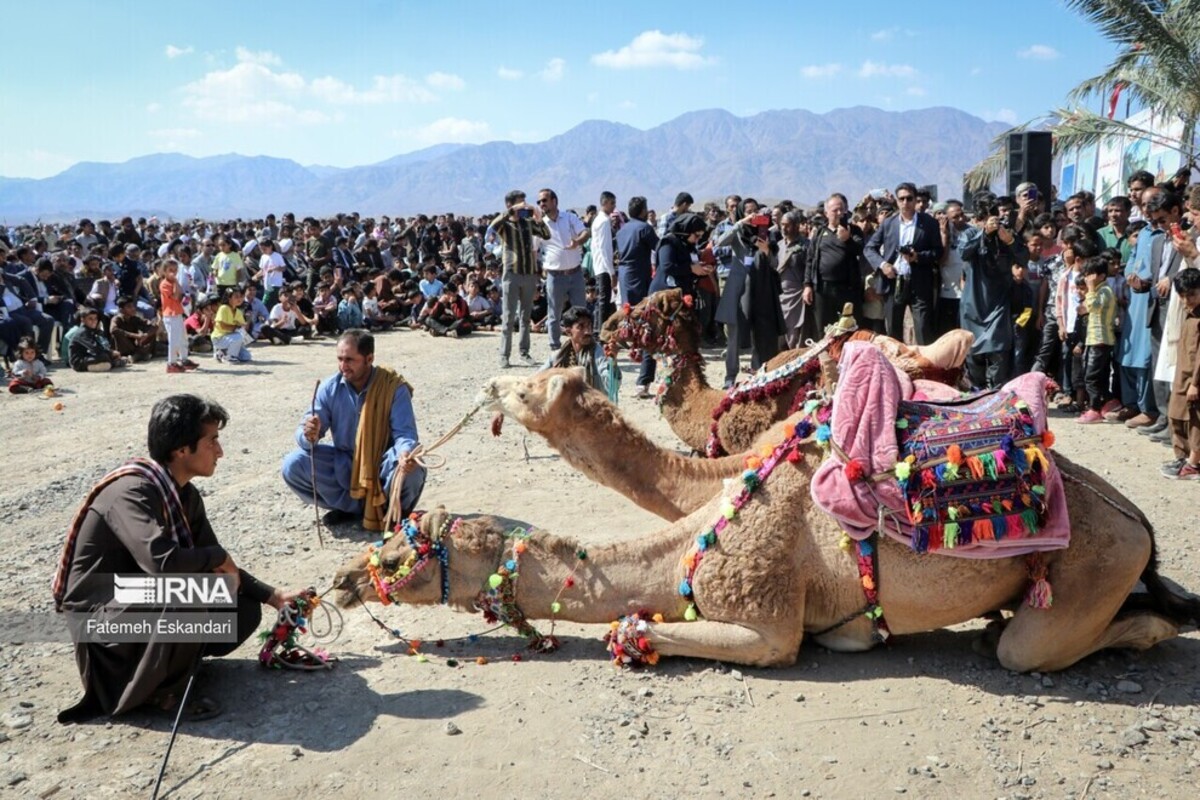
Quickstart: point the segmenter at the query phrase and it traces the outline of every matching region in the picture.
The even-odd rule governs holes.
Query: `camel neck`
[[[713,388],[708,384],[703,368],[703,362],[694,358],[687,358],[684,364],[675,375],[663,398],[660,411],[672,429],[680,439],[695,449],[702,450],[707,440],[712,422],[711,413],[724,397],[724,392]],[[689,351],[684,355],[691,355],[695,351]]]

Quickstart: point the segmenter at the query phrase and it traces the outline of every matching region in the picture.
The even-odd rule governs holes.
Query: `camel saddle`
[[[1069,527],[1061,477],[1048,450],[1053,441],[1046,424],[1045,376],[1038,372],[1022,376],[995,391],[962,396],[944,391],[935,392],[890,363],[875,346],[853,342],[846,344],[828,437],[834,454],[814,474],[811,491],[815,503],[837,519],[850,537],[861,541],[877,530],[921,552],[934,552],[968,558],[998,558],[1065,548],[1069,542]]]

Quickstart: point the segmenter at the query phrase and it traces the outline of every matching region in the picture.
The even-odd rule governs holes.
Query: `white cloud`
[[[229,69],[209,72],[201,78],[182,87],[183,107],[200,119],[228,123],[266,123],[282,126],[301,120],[310,123],[328,121],[318,112],[303,113],[294,105],[307,99],[309,85],[300,74],[289,72],[274,72],[264,65],[247,61],[242,61]]]
[[[475,121],[453,117],[444,117],[427,125],[412,129],[402,129],[393,131],[393,137],[426,145],[445,143],[479,143],[493,139],[489,123],[482,121]]]
[[[592,63],[598,66],[616,69],[667,67],[678,69],[697,69],[712,64],[715,60],[700,53],[704,43],[703,38],[690,36],[683,33],[666,34],[658,30],[650,30],[639,34],[627,45],[615,51],[611,50],[595,54],[591,58]]]
[[[826,78],[832,77],[838,74],[842,71],[842,65],[839,63],[832,63],[807,65],[801,68],[800,72],[802,77],[811,79]]]
[[[238,45],[235,50],[236,59],[240,62],[258,64],[266,66],[280,66],[283,60],[276,54],[270,51],[252,51],[245,47]]]
[[[868,60],[864,62],[857,73],[860,78],[888,77],[899,78],[913,78],[917,73],[915,68],[906,64],[890,64]]]
[[[996,121],[1011,125],[1017,124],[1018,120],[1016,112],[1009,108],[1003,108],[996,110],[984,110],[981,115],[986,121]]]
[[[897,26],[892,27],[876,31],[871,33],[869,38],[873,41],[878,42],[883,42],[890,41],[901,35],[910,38],[917,35],[916,31],[909,29],[903,29]]]
[[[429,86],[438,89],[451,90],[455,91],[462,90],[465,86],[465,82],[460,76],[439,71],[431,73],[425,77],[425,83]]]
[[[1025,59],[1040,60],[1053,60],[1059,58],[1061,54],[1054,48],[1050,46],[1041,44],[1035,44],[1017,52],[1018,57]]]
[[[508,68],[504,66],[500,66],[497,71],[497,76],[504,80],[517,80],[523,77],[524,74],[522,70]]]
[[[318,98],[332,104],[345,105],[375,105],[389,103],[428,103],[437,99],[435,95],[416,81],[401,74],[389,76],[374,76],[369,88],[360,90],[345,82],[330,76],[314,79],[311,85],[311,91]]]
[[[544,82],[557,82],[562,79],[565,69],[566,63],[564,59],[555,57],[549,60],[544,68],[538,74]]]
[[[906,89],[906,94],[916,97],[923,97],[928,93],[923,87],[917,86],[911,86]]]
[[[150,114],[154,114],[161,110],[162,107],[160,103],[156,102],[149,102],[145,108],[146,112]]]
[[[169,43],[165,48],[165,54],[168,59],[173,59],[194,53],[194,47],[190,45],[179,47]]]

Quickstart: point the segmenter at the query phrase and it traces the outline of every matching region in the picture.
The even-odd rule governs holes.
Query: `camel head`
[[[697,351],[699,328],[691,297],[684,297],[679,288],[655,292],[634,306],[626,304],[605,321],[599,336],[607,349],[629,347],[632,355],[639,353],[655,355],[673,355]]]
[[[346,609],[370,602],[381,603],[381,583],[386,585],[389,602],[431,606],[442,601],[443,576],[437,549],[445,548],[449,565],[449,604],[468,608],[481,584],[494,569],[503,541],[503,525],[488,516],[454,524],[454,519],[442,506],[419,518],[414,545],[403,532],[396,533],[383,543],[355,556],[338,570],[334,579],[337,605]]]
[[[589,390],[581,367],[545,369],[530,376],[498,376],[491,379],[482,387],[478,400],[487,404],[489,410],[504,413],[531,432],[545,433],[552,428],[565,423],[564,416],[581,394]]]

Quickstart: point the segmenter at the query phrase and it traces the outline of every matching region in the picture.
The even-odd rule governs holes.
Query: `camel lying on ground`
[[[700,327],[692,307],[686,303],[680,289],[656,292],[631,308],[621,308],[604,323],[600,337],[609,346],[630,346],[650,350],[648,354],[675,358],[660,405],[664,417],[679,439],[699,453],[707,453],[715,413],[730,392],[710,387],[705,376],[703,359],[699,351]],[[883,351],[890,361],[913,378],[938,381],[954,385],[961,378],[963,363],[973,340],[972,334],[962,330],[950,332],[928,347],[910,347],[896,340],[867,331],[857,331],[831,345],[821,373],[825,384],[836,381],[836,361],[846,340],[870,340]],[[797,394],[813,386],[798,373],[782,392],[751,401],[734,403],[717,421],[716,435],[724,453],[738,453],[750,448],[760,435],[793,412]],[[768,373],[788,365],[807,354],[807,348],[781,352],[762,368]]]
[[[795,662],[805,632],[833,651],[863,651],[878,641],[873,622],[863,614],[864,594],[856,557],[841,548],[842,532],[835,520],[817,509],[810,498],[810,479],[824,457],[811,438],[795,444],[796,461],[782,460],[709,549],[691,577],[691,598],[679,595],[684,559],[696,556],[697,537],[729,508],[723,492],[692,513],[657,532],[611,544],[586,547],[586,560],[580,560],[581,542],[539,531],[525,538],[510,603],[528,618],[602,624],[639,611],[661,615],[645,625],[644,643],[663,656],[688,656],[756,666],[786,666]],[[893,635],[928,631],[968,621],[1001,609],[1015,609],[995,647],[1001,665],[1015,671],[1060,670],[1099,650],[1114,647],[1144,649],[1176,635],[1200,616],[1200,599],[1172,594],[1158,574],[1152,528],[1130,502],[1100,477],[1058,455],[1072,527],[1070,547],[1043,554],[1055,595],[1051,608],[1034,609],[1022,602],[1029,577],[1024,557],[976,560],[917,553],[885,536],[878,541],[878,600]],[[418,556],[405,536],[393,536],[375,556],[384,574],[407,576],[389,585],[389,599],[405,604],[445,604],[469,612],[517,547],[503,522],[490,516],[463,518],[453,525],[440,509],[419,520],[422,555],[408,574],[405,565]],[[335,578],[340,605],[380,601],[368,567],[371,555],[361,554],[342,567]],[[430,543],[444,549],[444,563],[430,556]],[[1140,578],[1149,595],[1129,595]]]

